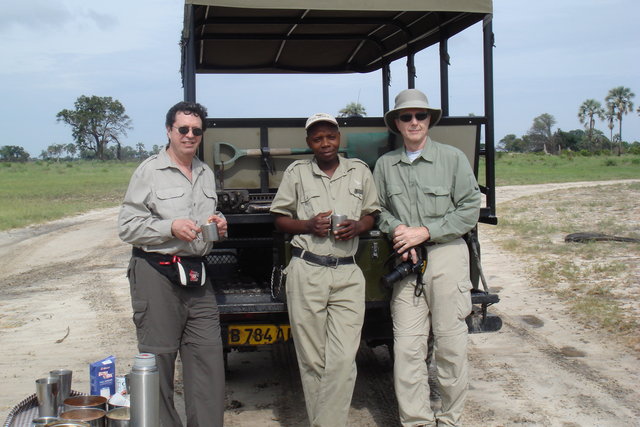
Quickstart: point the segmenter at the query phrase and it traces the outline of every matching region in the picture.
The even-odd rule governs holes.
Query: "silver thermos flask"
[[[156,365],[156,359],[154,354],[146,353],[140,353],[135,358],[133,366],[129,377],[130,399],[130,418],[132,427],[157,427],[160,425],[159,420],[159,374]]]

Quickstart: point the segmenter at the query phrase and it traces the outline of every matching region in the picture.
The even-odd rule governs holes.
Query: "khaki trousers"
[[[315,265],[294,256],[287,268],[287,277],[286,288],[289,314],[310,425],[314,427],[337,427],[346,426],[352,396],[356,378],[356,366],[355,359],[359,346],[364,316],[364,304],[365,280],[360,268],[355,265],[343,265],[336,268]]]
[[[132,257],[128,272],[134,314],[133,319],[136,326],[139,352],[155,353],[160,379],[160,427],[182,427],[182,423],[174,405],[174,381],[175,363],[178,351],[182,361],[187,427],[222,427],[224,412],[224,367],[218,308],[211,283],[207,280],[204,286],[197,288],[185,288],[174,284],[152,267],[143,258]]]
[[[465,318],[471,311],[470,291],[472,286],[469,277],[469,258],[467,246],[461,238],[447,243],[428,246],[428,263],[424,276],[424,294],[419,297],[414,296],[416,275],[412,274],[395,284],[391,304],[394,329],[394,383],[402,426],[429,426],[458,425],[463,409],[468,389],[467,328]],[[440,411],[434,414],[430,406],[430,392],[428,383],[427,344],[430,327],[434,335],[434,354],[442,403]]]

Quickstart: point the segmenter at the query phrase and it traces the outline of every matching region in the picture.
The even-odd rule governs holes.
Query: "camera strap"
[[[416,283],[414,290],[414,296],[417,297],[421,297],[424,293],[424,283],[422,275],[420,272],[416,273],[417,278]]]
[[[426,270],[428,253],[426,247],[421,246],[416,248],[416,250],[420,250],[422,252],[422,256],[420,260],[421,264],[420,270],[416,272],[416,284],[414,290],[414,297],[421,297],[424,293],[424,282],[423,275]]]

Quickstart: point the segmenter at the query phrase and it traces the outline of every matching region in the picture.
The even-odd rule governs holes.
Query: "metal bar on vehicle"
[[[407,73],[408,89],[415,89],[416,70],[415,65],[415,52],[412,52],[407,55]]]
[[[446,117],[450,115],[449,102],[449,79],[448,68],[450,64],[448,49],[448,38],[442,31],[441,34],[441,38],[439,44],[440,72],[440,93],[442,114]]]
[[[184,95],[184,101],[195,102],[196,98],[196,89],[195,84],[196,80],[195,76],[196,72],[195,36],[194,7],[193,5],[185,5],[185,12],[189,25],[189,32],[187,40],[182,42],[186,44],[186,49],[183,49],[183,74],[182,72]]]
[[[484,80],[485,116],[487,120],[485,127],[486,176],[487,190],[487,204],[491,210],[492,217],[496,215],[495,180],[495,163],[494,128],[493,65],[493,54],[494,35],[492,29],[492,14],[487,14],[483,21],[483,36]]]
[[[260,163],[260,174],[261,192],[265,193],[269,191],[269,160],[268,156],[262,154],[262,160]],[[260,128],[260,145],[263,153],[269,147],[268,132],[268,127],[264,126]]]
[[[390,67],[388,62],[383,65],[382,70],[382,82],[383,104],[383,115],[389,111],[389,98],[390,74]]]

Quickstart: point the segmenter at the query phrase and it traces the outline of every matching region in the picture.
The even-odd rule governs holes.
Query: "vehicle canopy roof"
[[[481,20],[492,11],[492,0],[347,0],[297,1],[291,0],[185,0],[184,47],[192,31],[194,35],[196,61],[195,73],[366,73],[380,69],[394,60],[410,55],[450,37]]]

